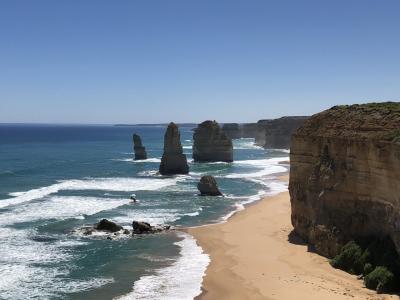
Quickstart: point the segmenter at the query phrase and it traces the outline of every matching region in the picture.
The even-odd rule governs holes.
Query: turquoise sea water
[[[191,299],[200,292],[201,279],[208,262],[208,257],[190,236],[172,231],[167,233],[132,238],[128,237],[108,240],[103,236],[85,237],[72,231],[85,225],[91,225],[103,218],[108,218],[128,228],[133,220],[142,220],[154,224],[168,224],[178,227],[193,226],[222,221],[245,204],[259,199],[265,194],[278,192],[287,188],[274,177],[289,167],[278,162],[288,160],[287,150],[265,150],[255,146],[252,139],[234,140],[234,163],[193,163],[191,157],[192,127],[181,127],[181,141],[189,161],[190,175],[166,177],[157,174],[163,145],[164,126],[136,126],[128,127],[106,126],[0,125],[0,247],[0,299]],[[201,176],[207,174],[215,176],[225,197],[198,197],[196,185]],[[136,131],[141,137],[149,157],[146,161],[138,162],[133,161],[131,137]],[[133,192],[141,202],[134,205],[130,203],[129,196]]]

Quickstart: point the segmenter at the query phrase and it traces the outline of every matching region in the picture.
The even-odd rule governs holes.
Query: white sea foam
[[[197,216],[201,213],[198,211],[195,212],[183,214],[186,216]]]
[[[151,178],[89,178],[83,179],[64,180],[52,185],[23,192],[10,193],[9,195],[15,198],[0,200],[0,208],[2,208],[10,205],[14,205],[45,197],[46,196],[57,192],[61,190],[93,190],[116,191],[123,191],[130,192],[142,190],[157,190],[175,184],[177,179],[173,178],[165,178],[161,179]]]
[[[244,209],[246,204],[249,204],[253,202],[261,200],[263,196],[267,194],[265,190],[260,190],[257,194],[249,196],[234,196],[228,195],[227,197],[231,199],[241,199],[241,201],[236,202],[234,206],[235,206],[235,209],[226,215],[222,217],[222,221],[226,221],[233,215],[237,212],[242,210]]]
[[[255,139],[253,138],[242,138],[240,139],[234,139],[233,142],[233,149],[237,150],[238,149],[244,150],[245,149],[263,149],[263,148],[255,144]]]
[[[246,166],[251,166],[261,169],[255,172],[247,173],[237,173],[231,174],[224,176],[227,178],[258,178],[263,177],[269,175],[287,171],[288,169],[278,163],[282,162],[287,160],[287,157],[282,157],[278,158],[263,159],[253,160],[246,160],[236,161],[233,163],[240,165]]]
[[[113,278],[93,278],[81,281],[68,279],[69,270],[65,268],[62,269],[54,267],[46,266],[50,263],[53,264],[67,261],[73,258],[72,252],[65,249],[70,248],[81,244],[81,241],[64,240],[53,243],[39,242],[32,239],[37,234],[33,229],[21,230],[2,227],[0,230],[0,238],[2,242],[0,244],[0,298],[16,300],[23,299],[53,299],[61,293],[69,293],[76,292],[98,287],[105,284],[112,282]]]
[[[260,184],[261,183],[268,187],[268,191],[260,190],[257,194],[249,196],[239,196],[227,195],[227,198],[234,199],[242,200],[235,203],[235,209],[231,212],[221,218],[225,222],[237,212],[243,210],[245,207],[245,205],[261,200],[264,196],[273,196],[283,192],[287,191],[288,186],[286,182],[276,181],[272,179],[272,181],[265,182],[264,180],[260,180]]]
[[[184,239],[174,244],[181,246],[180,255],[177,261],[170,266],[159,270],[153,275],[147,275],[143,276],[137,281],[134,284],[132,292],[116,299],[121,300],[151,300],[155,299],[172,300],[191,300],[201,293],[201,284],[205,271],[210,260],[208,255],[203,252],[202,248],[197,245],[193,237],[184,233],[178,233]]]
[[[69,196],[55,196],[45,201],[30,203],[26,205],[16,207],[11,211],[3,213],[0,221],[0,225],[7,225],[25,222],[31,222],[44,219],[56,219],[60,220],[70,218],[82,217],[85,215],[92,215],[105,210],[110,210],[129,203],[130,199],[101,198],[91,197]]]
[[[157,176],[161,177],[163,175],[159,174],[159,171],[157,170],[147,170],[145,171],[139,172],[138,175],[141,176],[148,176],[152,177],[153,176]]]
[[[161,162],[161,158],[150,158],[143,160],[135,160],[132,158],[121,158],[117,159],[111,159],[114,161],[128,162],[137,163],[159,163]]]
[[[192,149],[192,146],[190,145],[186,145],[181,147],[184,149]]]
[[[67,271],[54,268],[39,267],[30,265],[10,264],[2,264],[0,267],[0,272],[2,275],[0,281],[0,298],[6,300],[15,300],[38,299],[44,300],[58,298],[64,293],[74,293],[96,288],[115,281],[111,278],[93,278],[85,280],[72,280],[63,278],[61,277],[69,275]]]
[[[131,224],[132,220],[142,221],[150,223],[152,225],[158,225],[167,224],[175,221],[181,218],[182,214],[176,209],[150,209],[148,210],[131,210],[126,212],[126,215],[120,216],[113,218],[114,221],[121,224]]]
[[[153,225],[159,225],[168,224],[174,222],[178,220],[184,216],[195,216],[199,215],[199,214],[202,209],[200,206],[196,211],[187,212],[176,209],[159,209],[155,208],[143,210],[133,210],[127,211],[125,215],[113,218],[116,222],[122,224],[122,225],[127,224],[131,224],[132,220],[135,220],[147,222]]]

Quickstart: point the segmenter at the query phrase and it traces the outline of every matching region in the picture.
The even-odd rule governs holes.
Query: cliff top
[[[400,143],[400,102],[384,102],[382,103],[373,103],[335,106],[325,111],[314,115],[305,122],[303,126],[296,131],[294,135],[304,135],[345,138],[366,139],[364,138]]]

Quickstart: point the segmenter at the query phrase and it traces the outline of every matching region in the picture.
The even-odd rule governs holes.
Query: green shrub
[[[364,266],[363,275],[365,276],[372,272],[374,269],[373,265],[370,263],[366,263]]]
[[[373,289],[379,292],[391,292],[400,290],[400,258],[392,241],[389,237],[380,238],[372,237],[368,237],[357,240],[357,242],[353,241],[348,242],[334,258],[329,262],[333,267],[338,268],[350,273],[358,275],[362,274],[364,277],[364,281],[367,288]]]
[[[364,277],[364,282],[367,288],[373,289],[378,291],[379,292],[383,292],[390,291],[393,287],[394,277],[393,273],[389,271],[386,267],[381,266],[377,266],[374,270]]]
[[[363,251],[360,246],[353,241],[349,241],[341,250],[340,253],[333,258],[330,263],[334,268],[338,268],[344,270],[353,274],[361,274],[363,270],[364,264],[362,264],[363,256]]]

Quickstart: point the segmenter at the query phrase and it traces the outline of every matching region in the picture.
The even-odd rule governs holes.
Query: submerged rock
[[[186,155],[184,155],[180,139],[180,135],[178,127],[175,123],[171,122],[168,126],[164,138],[164,152],[162,156],[161,163],[159,169],[160,174],[165,175],[184,174],[188,174],[189,170]]]
[[[123,227],[113,222],[106,219],[102,219],[100,222],[95,225],[94,229],[101,231],[116,232],[117,232],[123,229]]]
[[[199,183],[198,183],[197,187],[201,194],[202,195],[214,196],[218,196],[222,195],[218,188],[217,183],[214,177],[209,175],[207,176],[202,176]]]
[[[143,160],[147,159],[147,154],[145,148],[142,144],[142,142],[140,136],[135,133],[134,135],[133,133],[133,140],[134,146],[135,160]]]
[[[193,146],[193,157],[194,161],[199,162],[216,162],[214,161],[233,162],[233,149],[232,140],[225,134],[216,121],[205,121],[199,124],[194,133],[193,138],[194,141]]]

